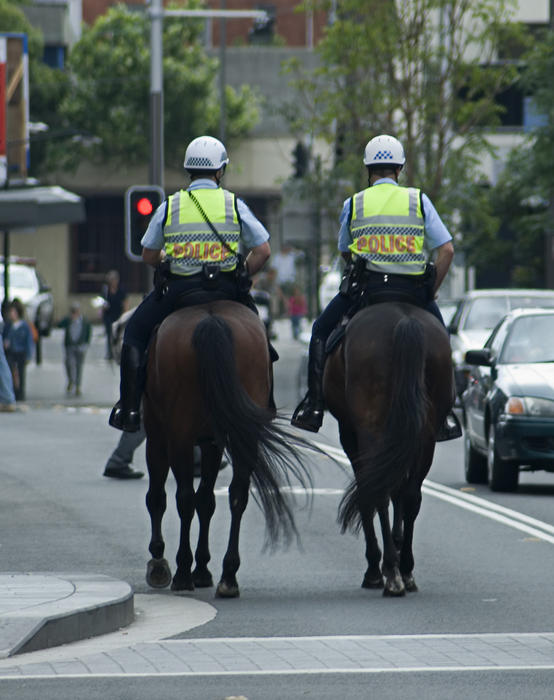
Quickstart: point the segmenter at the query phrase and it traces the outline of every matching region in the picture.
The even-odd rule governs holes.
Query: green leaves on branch
[[[59,103],[59,111],[65,127],[83,135],[69,149],[66,144],[58,146],[54,155],[58,165],[75,165],[83,158],[102,164],[124,165],[143,164],[149,159],[150,112],[150,22],[147,14],[131,11],[121,4],[110,9],[85,31],[69,56],[67,67],[71,88]],[[165,160],[168,166],[181,167],[186,145],[191,139],[203,133],[217,134],[219,122],[219,107],[217,77],[218,61],[208,57],[201,44],[203,21],[168,18],[164,21],[163,47]],[[248,132],[258,119],[257,103],[252,91],[246,88],[237,93],[228,87],[226,91],[227,101],[227,131],[230,138],[241,136]],[[198,2],[188,2],[189,7],[201,6]]]
[[[298,63],[288,65],[297,92],[295,117],[291,123],[296,133],[324,139],[337,147],[325,168],[334,176],[348,179],[356,186],[363,186],[365,179],[361,158],[365,143],[378,133],[392,133],[402,141],[406,152],[405,180],[421,187],[439,204],[448,200],[446,193],[453,183],[448,180],[449,161],[467,158],[470,166],[472,157],[485,147],[485,135],[480,127],[497,124],[499,108],[494,97],[517,79],[517,67],[509,62],[491,67],[503,43],[515,35],[523,41],[522,27],[509,22],[514,3],[509,0],[342,0],[337,6],[336,18],[317,47],[321,65],[313,72],[302,72]],[[330,2],[310,0],[303,3],[306,10],[329,9]],[[463,170],[470,177],[470,167]]]

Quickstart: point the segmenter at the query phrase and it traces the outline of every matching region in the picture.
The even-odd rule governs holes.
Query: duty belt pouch
[[[154,292],[154,296],[157,301],[161,300],[168,290],[168,278],[170,270],[170,264],[169,260],[164,260],[155,268],[153,280]]]
[[[433,263],[427,263],[424,275],[424,285],[427,298],[428,301],[432,301],[434,299],[436,278],[437,274],[436,267]]]
[[[212,291],[218,288],[219,286],[220,266],[213,264],[203,264],[201,276],[203,289],[207,291]]]
[[[364,281],[364,275],[366,268],[365,262],[362,258],[358,258],[355,262],[349,263],[345,269],[339,288],[339,293],[342,295],[354,300],[358,299],[362,290]]]

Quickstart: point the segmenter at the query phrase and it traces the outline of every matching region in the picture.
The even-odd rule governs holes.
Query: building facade
[[[225,23],[225,52],[221,53],[220,41],[222,24],[219,19],[205,20],[206,49],[219,57],[224,54],[226,82],[234,88],[246,83],[255,86],[262,98],[262,118],[249,137],[231,147],[231,162],[224,185],[243,197],[271,232],[273,249],[277,252],[284,243],[309,248],[318,234],[314,226],[322,228],[331,236],[337,221],[321,221],[310,207],[288,195],[283,186],[293,175],[296,138],[289,133],[286,122],[280,115],[279,106],[290,94],[288,79],[281,71],[282,61],[294,56],[307,68],[313,68],[318,60],[313,49],[332,19],[333,3],[330,12],[311,16],[296,12],[300,0],[276,0],[270,2],[251,0],[208,0],[207,5],[213,9],[265,9],[269,18],[268,23],[257,26],[253,20],[230,20]],[[56,173],[51,181],[83,195],[88,218],[83,224],[42,230],[36,234],[14,236],[13,253],[36,257],[43,274],[54,286],[57,316],[63,315],[74,296],[86,299],[98,293],[106,272],[114,267],[120,270],[124,284],[138,299],[148,286],[150,278],[143,265],[127,261],[124,252],[124,193],[129,185],[148,183],[148,167],[115,171],[95,168],[84,162],[75,174]],[[44,0],[34,0],[25,10],[32,22],[45,28],[45,59],[52,65],[63,65],[63,59],[79,35],[80,19],[89,24],[115,3],[109,0]],[[532,123],[534,113],[524,96],[513,91],[501,96],[506,108],[503,125],[490,134],[490,140],[497,148],[497,157],[487,155],[483,164],[484,177],[494,184],[502,167],[505,156]],[[550,24],[550,0],[520,0],[516,19],[536,28]],[[184,172],[165,170],[165,185],[168,194],[183,185]],[[455,269],[450,276],[451,296],[464,292],[465,275]],[[145,5],[137,2],[127,4],[138,11],[145,11]],[[61,252],[58,256],[50,254],[51,245]]]

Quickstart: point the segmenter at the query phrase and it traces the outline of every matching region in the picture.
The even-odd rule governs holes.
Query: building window
[[[66,50],[65,46],[45,46],[43,56],[43,62],[52,68],[63,69],[65,64]]]
[[[71,254],[71,293],[99,293],[107,272],[112,269],[119,270],[122,284],[128,292],[137,293],[148,291],[149,279],[149,272],[146,265],[130,261],[125,255],[124,242],[124,205],[122,196],[92,196],[85,199],[86,218],[84,222],[73,227]]]

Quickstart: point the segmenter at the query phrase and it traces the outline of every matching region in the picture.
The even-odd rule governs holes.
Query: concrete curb
[[[67,573],[9,573],[0,575],[0,659],[19,654],[59,645],[115,631],[132,623],[134,619],[134,597],[132,589],[127,583],[103,575]]]

